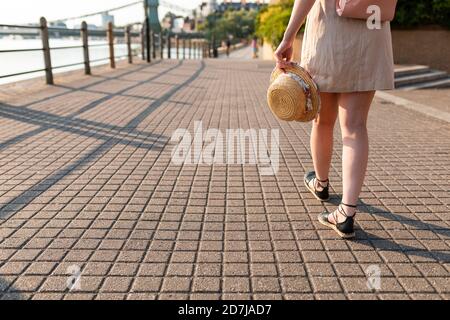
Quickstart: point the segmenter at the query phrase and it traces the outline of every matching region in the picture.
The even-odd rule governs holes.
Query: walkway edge
[[[413,111],[421,113],[439,120],[444,121],[450,123],[450,113],[443,111],[437,109],[429,106],[412,101],[390,94],[386,92],[379,91],[376,93],[376,97]]]

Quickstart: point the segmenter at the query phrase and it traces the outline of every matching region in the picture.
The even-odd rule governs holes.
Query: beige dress
[[[369,29],[365,20],[350,19],[338,16],[335,9],[335,0],[317,0],[307,17],[306,28],[303,41],[301,65],[310,72],[322,92],[353,92],[377,90],[388,90],[394,88],[394,72],[392,42],[389,22],[381,23],[381,29]]]

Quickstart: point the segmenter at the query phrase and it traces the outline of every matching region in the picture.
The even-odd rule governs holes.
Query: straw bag
[[[291,66],[287,67],[284,71],[277,68],[275,68],[271,75],[270,86],[267,93],[267,98],[269,106],[274,115],[280,119],[286,121],[293,121],[306,122],[311,121],[316,118],[320,110],[320,98],[319,89],[308,72],[297,64],[293,63]]]
[[[382,22],[387,21],[391,21],[394,19],[395,15],[397,0],[336,0],[336,11],[339,16],[350,18],[361,19],[367,20],[373,13],[371,9],[370,11],[370,6],[374,5],[380,7],[381,19]]]

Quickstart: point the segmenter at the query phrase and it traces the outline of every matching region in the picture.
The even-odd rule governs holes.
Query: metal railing
[[[39,36],[42,42],[42,48],[20,49],[12,49],[0,50],[0,54],[5,53],[33,52],[42,51],[44,60],[44,68],[3,75],[0,75],[0,78],[5,78],[41,72],[45,72],[46,80],[46,84],[54,84],[53,70],[84,65],[84,71],[86,75],[91,75],[91,64],[94,63],[109,60],[109,64],[111,68],[115,68],[117,59],[127,58],[128,63],[132,64],[134,57],[138,55],[132,48],[133,38],[139,37],[141,44],[141,58],[149,62],[159,56],[160,60],[164,58],[164,50],[167,45],[167,58],[172,60],[172,48],[176,48],[176,59],[192,59],[212,57],[211,50],[211,45],[208,41],[204,40],[201,34],[182,33],[178,34],[167,32],[154,33],[151,29],[148,37],[143,23],[140,31],[132,31],[130,25],[120,29],[114,29],[113,25],[110,21],[106,30],[96,29],[92,30],[88,28],[87,23],[83,21],[80,28],[71,29],[48,26],[46,18],[42,17],[39,26],[34,26],[12,25],[0,24],[0,27],[4,27],[14,29],[19,29],[36,30],[36,33],[24,32],[23,35],[28,35]],[[82,49],[83,53],[83,61],[63,65],[53,66],[51,56],[52,50],[65,50],[68,49]],[[62,37],[60,36],[80,37],[81,41],[80,45],[53,47],[50,46],[49,41],[51,37]],[[109,54],[108,57],[90,60],[89,49],[94,47],[108,47]],[[127,54],[119,56],[115,55],[115,42],[117,38],[123,39],[127,49]],[[89,37],[107,38],[106,43],[89,44]],[[182,40],[182,52],[179,46]],[[146,44],[148,38],[151,43]]]

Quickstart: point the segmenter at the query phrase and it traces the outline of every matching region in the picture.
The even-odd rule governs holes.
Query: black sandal
[[[330,199],[329,192],[329,179],[322,181],[317,179],[316,175],[317,174],[313,171],[306,174],[305,173],[304,179],[304,183],[306,187],[315,197],[317,199],[320,201],[327,201]],[[321,191],[317,190],[316,186],[316,182],[313,183],[313,188],[310,187],[310,183],[314,179],[321,184],[322,189]],[[326,187],[322,186],[326,183]]]
[[[338,233],[339,236],[344,239],[350,239],[355,237],[354,226],[355,215],[353,216],[348,216],[342,206],[346,206],[352,208],[357,208],[357,206],[341,203],[338,208],[332,213],[324,212],[320,214],[318,218],[319,222],[326,226],[331,228]],[[336,222],[338,221],[337,213],[339,213],[346,217],[346,220],[341,223]],[[334,220],[336,224],[331,223],[329,220],[330,215],[332,215]]]

